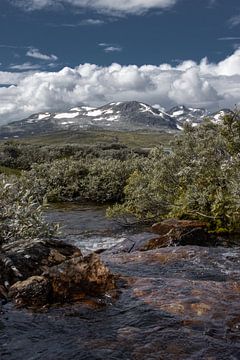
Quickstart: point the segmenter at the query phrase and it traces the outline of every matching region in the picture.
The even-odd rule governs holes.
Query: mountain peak
[[[112,102],[99,107],[77,106],[63,112],[43,112],[34,114],[25,119],[11,123],[0,128],[0,138],[17,137],[21,137],[46,133],[50,133],[63,130],[67,130],[71,131],[93,129],[102,129],[126,131],[142,130],[163,131],[169,132],[181,130],[183,123],[188,122],[195,126],[201,123],[205,117],[209,117],[214,123],[218,123],[222,120],[220,118],[231,111],[227,109],[223,109],[211,115],[206,109],[186,107],[185,105],[175,106],[167,112],[142,102],[134,101],[123,101],[119,102]]]

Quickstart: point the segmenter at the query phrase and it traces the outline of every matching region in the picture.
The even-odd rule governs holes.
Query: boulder
[[[50,303],[51,286],[48,279],[42,276],[33,276],[23,281],[19,281],[12,286],[11,287],[8,294],[9,298],[13,299],[14,303],[19,307],[27,306],[36,307],[42,306]]]
[[[64,261],[60,264],[50,267],[40,276],[32,276],[25,280],[17,282],[13,285],[10,288],[8,296],[18,307],[40,307],[57,303],[63,303],[73,301],[84,300],[84,298],[93,297],[98,297],[103,295],[108,291],[113,291],[115,288],[115,282],[114,277],[102,262],[97,254],[92,254],[83,258],[82,256],[77,257]]]
[[[152,232],[156,233],[160,235],[164,235],[175,229],[180,230],[178,229],[185,230],[189,230],[197,228],[200,228],[206,230],[207,228],[207,223],[195,220],[186,220],[170,219],[166,219],[161,222],[153,224],[151,228]]]
[[[193,220],[185,220],[169,219],[163,221],[159,223],[154,224],[151,229],[155,233],[161,236],[146,244],[143,250],[148,250],[153,249],[158,247],[171,246],[183,246],[187,245],[208,246],[212,246],[217,244],[217,240],[216,236],[209,234],[207,230],[207,224],[204,222]]]
[[[62,241],[46,240],[33,240],[29,241],[20,241],[7,244],[0,249],[0,284],[8,283],[10,286],[19,280],[24,280],[31,276],[40,275],[51,266],[57,265],[71,258],[82,256],[81,251],[76,247]]]
[[[62,302],[72,300],[78,300],[88,296],[99,296],[104,294],[104,293],[115,289],[115,284],[114,277],[100,259],[99,255],[93,253],[83,258],[81,257],[74,258],[64,262],[59,265],[49,268],[48,271],[44,273],[44,276],[48,278],[52,288],[52,301]]]
[[[169,219],[153,225],[149,231],[152,231],[130,236],[120,243],[105,252],[106,254],[110,253],[114,254],[123,253],[131,253],[135,251],[145,251],[172,246],[183,246],[187,245],[210,246],[222,245],[223,241],[220,242],[218,237],[213,234],[209,234],[207,230],[207,224],[203,222],[192,220],[185,220]]]

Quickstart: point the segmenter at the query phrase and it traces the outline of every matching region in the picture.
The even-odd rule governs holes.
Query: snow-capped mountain
[[[224,115],[231,111],[227,109],[211,114],[205,109],[189,108],[183,106],[177,106],[171,109],[167,112],[153,107],[144,103],[133,101],[126,102],[115,102],[96,108],[85,106],[74,107],[67,111],[54,113],[46,112],[34,114],[23,120],[13,122],[7,125],[0,127],[0,138],[17,137],[23,137],[31,135],[37,135],[55,132],[65,130],[72,131],[92,129],[102,129],[128,131],[141,130],[148,130],[172,132],[176,132],[182,129],[184,123],[188,122],[195,126],[201,123],[205,117],[209,118],[215,123],[219,123]]]
[[[214,123],[217,124],[221,123],[224,116],[225,116],[232,113],[232,111],[228,109],[221,109],[220,111],[216,112],[213,113],[209,115],[210,120]]]
[[[70,110],[64,112],[52,113],[47,112],[34,114],[24,120],[13,122],[0,128],[0,138],[10,136],[24,136],[32,134],[40,134],[63,130],[76,130],[96,128],[114,130],[141,130],[153,129],[167,131],[177,131],[177,125],[175,119],[163,111],[156,109],[146,104],[134,101],[120,102],[112,103],[96,108],[83,106],[71,108]]]
[[[178,106],[174,107],[168,111],[168,114],[175,119],[176,119],[178,128],[181,129],[183,124],[187,122],[191,124],[193,125],[191,126],[198,126],[203,120],[207,118],[216,124],[221,123],[223,117],[228,114],[232,111],[228,109],[223,109],[219,111],[212,113],[205,109],[201,108],[194,108],[188,107],[181,105],[183,106]]]
[[[204,118],[208,116],[209,112],[205,109],[199,108],[193,108],[182,105],[183,106],[178,106],[174,107],[168,111],[169,115],[176,119],[180,126],[186,122],[188,122],[194,125],[202,122]]]

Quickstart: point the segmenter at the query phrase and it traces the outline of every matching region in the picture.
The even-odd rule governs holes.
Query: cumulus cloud
[[[167,8],[174,5],[178,0],[113,0],[50,0],[9,0],[14,4],[23,8],[28,11],[39,10],[43,9],[47,7],[55,7],[63,5],[71,5],[75,7],[86,8],[90,8],[94,9],[98,11],[113,12],[132,13],[141,13],[149,10],[154,8],[158,9],[162,9]]]
[[[216,110],[223,107],[232,107],[236,104],[240,105],[240,48],[232,54],[218,63],[211,63],[205,58],[199,63],[189,60],[183,62],[175,66],[168,64],[138,66],[134,65],[125,66],[115,63],[109,66],[103,67],[86,63],[73,68],[66,67],[57,72],[38,71],[26,72],[0,72],[0,93],[0,123],[23,118],[35,112],[61,110],[69,108],[79,104],[87,104],[93,106],[97,106],[114,101],[136,100],[159,105],[167,109],[177,104],[184,104],[188,106],[206,107],[211,110]]]
[[[38,49],[34,48],[32,48],[27,51],[26,56],[31,57],[37,59],[48,61],[55,61],[59,58],[57,56],[52,54],[50,55],[45,54],[41,53]]]

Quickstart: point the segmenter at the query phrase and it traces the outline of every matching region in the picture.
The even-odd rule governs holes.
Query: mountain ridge
[[[74,131],[95,129],[121,131],[148,130],[170,132],[177,132],[182,129],[185,122],[191,123],[194,127],[201,123],[205,117],[209,117],[214,123],[218,123],[223,115],[232,112],[228,109],[223,109],[212,114],[205,109],[187,107],[183,105],[176,106],[167,111],[154,107],[142,102],[134,101],[126,101],[124,102],[112,102],[96,108],[87,106],[76,106],[64,112],[42,112],[33,114],[23,120],[15,121],[0,127],[0,138],[22,137],[32,135],[39,135],[64,130]]]

